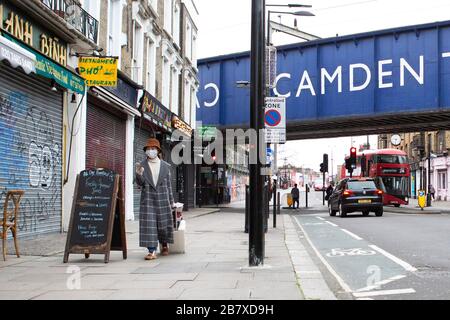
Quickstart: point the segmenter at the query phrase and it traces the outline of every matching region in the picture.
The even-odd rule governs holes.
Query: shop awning
[[[0,35],[0,61],[7,60],[14,69],[20,67],[27,74],[36,73],[36,56],[32,53],[13,42]]]
[[[54,62],[48,58],[22,43],[7,34],[3,34],[3,38],[12,42],[22,49],[35,56],[35,73],[40,76],[50,79],[52,79],[61,86],[76,93],[83,94],[85,93],[85,80],[74,73],[68,69]]]

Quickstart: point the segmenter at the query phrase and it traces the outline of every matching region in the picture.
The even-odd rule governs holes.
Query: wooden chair
[[[3,241],[3,255],[4,261],[6,261],[7,245],[7,234],[8,230],[11,230],[13,236],[15,247],[17,257],[20,258],[18,247],[17,238],[17,224],[19,211],[19,207],[21,199],[24,194],[24,191],[18,190],[12,190],[7,192],[6,198],[4,204],[3,217],[0,218],[0,224],[2,227],[0,231],[0,235]],[[12,201],[12,208],[10,211],[10,205]]]

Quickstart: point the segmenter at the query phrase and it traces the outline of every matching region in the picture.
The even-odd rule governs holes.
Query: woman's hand
[[[138,163],[137,165],[136,163],[136,173],[141,176],[143,175],[145,170],[143,166],[142,165]]]

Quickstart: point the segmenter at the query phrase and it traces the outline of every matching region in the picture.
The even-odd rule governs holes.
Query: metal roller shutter
[[[115,115],[101,108],[88,103],[87,120],[86,145],[86,169],[97,168],[102,168],[112,170],[121,175],[122,190],[125,192],[125,167],[126,145],[126,121]]]
[[[0,62],[0,203],[2,204],[7,190],[20,189],[26,191],[21,203],[19,217],[19,237],[24,237],[61,231],[62,207],[62,152],[63,95],[61,91],[56,92],[50,91],[50,82],[45,79],[34,76],[29,76]]]

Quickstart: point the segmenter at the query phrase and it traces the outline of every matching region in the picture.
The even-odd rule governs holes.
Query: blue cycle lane
[[[306,237],[324,263],[337,279],[345,291],[353,293],[354,297],[375,296],[388,284],[404,278],[414,271],[413,267],[391,255],[387,252],[371,243],[327,220],[322,217],[314,216],[296,216],[295,219],[302,229]],[[409,288],[402,293],[414,293],[413,289]]]

